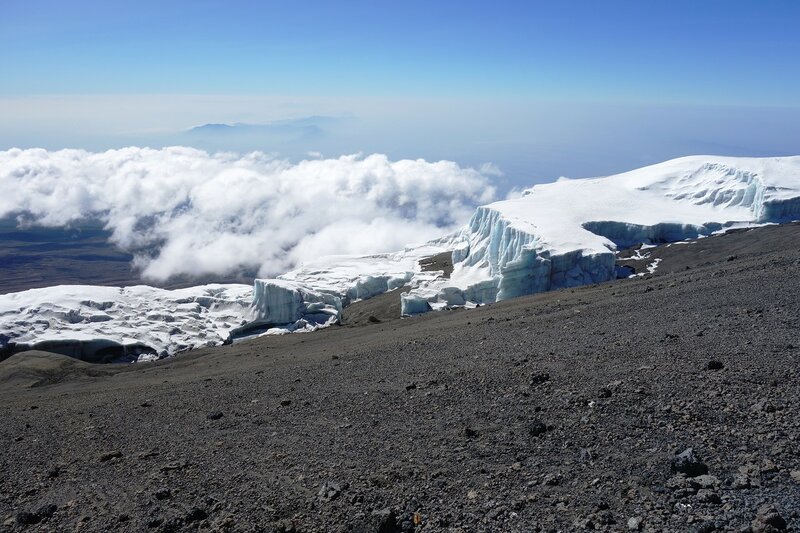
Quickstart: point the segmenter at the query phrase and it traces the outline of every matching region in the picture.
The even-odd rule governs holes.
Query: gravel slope
[[[235,531],[764,531],[800,531],[800,289],[800,225],[761,228],[651,251],[663,259],[655,275],[517,299],[473,310],[432,314],[405,320],[356,321],[363,326],[333,328],[315,333],[266,338],[189,354],[155,364],[97,367],[67,364],[59,356],[19,354],[0,364],[0,522],[4,530],[157,531],[202,530]]]

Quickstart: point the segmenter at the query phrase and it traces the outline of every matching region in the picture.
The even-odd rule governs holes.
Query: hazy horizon
[[[259,106],[245,109],[247,101],[239,97],[107,96],[35,97],[12,99],[0,97],[0,112],[6,118],[0,132],[0,149],[21,148],[77,148],[95,152],[132,146],[145,147],[189,146],[210,152],[231,151],[242,153],[260,151],[296,162],[310,158],[379,153],[394,159],[449,160],[472,168],[491,163],[503,173],[494,180],[501,191],[555,180],[561,176],[576,178],[608,175],[686,155],[714,155],[758,157],[800,155],[800,108],[665,105],[660,106],[578,103],[480,105],[469,101],[451,102],[448,110],[424,100],[404,108],[378,101],[355,112],[352,107],[322,103],[295,106],[271,104],[272,99],[258,98]],[[82,116],[82,107],[90,106],[100,110],[120,105],[133,116],[121,118],[108,113],[98,117]],[[199,127],[212,123],[234,126],[223,130]],[[279,115],[257,109],[280,109]]]
[[[750,2],[679,2],[643,4],[629,1],[536,4],[523,2],[411,3],[391,7],[362,2],[295,4],[280,2],[101,2],[85,0],[68,4],[47,0],[34,3],[9,2],[0,21],[0,57],[6,73],[0,92],[0,149],[41,147],[46,149],[79,148],[94,151],[126,147],[189,146],[209,151],[264,152],[296,162],[309,157],[380,153],[392,159],[448,160],[473,168],[490,162],[504,174],[493,179],[500,192],[562,177],[585,177],[611,174],[685,155],[780,156],[800,154],[800,70],[790,67],[800,53],[800,39],[792,26],[800,11],[794,2],[772,2],[769,10]],[[204,124],[246,124],[254,127],[220,131],[186,132]]]

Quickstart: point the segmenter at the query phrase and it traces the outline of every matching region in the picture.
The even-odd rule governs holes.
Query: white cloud
[[[439,236],[467,220],[475,205],[494,200],[495,192],[486,173],[445,161],[404,160],[392,161],[380,154],[307,160],[295,164],[257,152],[244,155],[229,153],[212,154],[186,147],[154,149],[132,147],[99,153],[74,150],[11,149],[0,153],[0,217],[27,212],[38,225],[62,226],[87,218],[100,218],[112,232],[112,240],[122,248],[133,251],[145,277],[162,280],[174,275],[223,275],[247,269],[268,275],[285,271],[300,262],[332,254],[388,251]]]
[[[498,177],[502,177],[504,174],[500,168],[495,164],[491,162],[487,162],[482,164],[479,168],[480,172],[485,175],[488,176]]]

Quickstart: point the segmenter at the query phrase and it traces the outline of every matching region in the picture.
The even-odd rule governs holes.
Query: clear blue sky
[[[0,89],[4,94],[101,93],[178,93],[249,94],[293,92],[307,94],[519,95],[670,102],[799,105],[800,97],[800,1],[713,0],[541,2],[531,1],[260,1],[222,0],[163,1],[77,0],[6,0],[0,19],[0,60],[5,74]]]
[[[0,147],[39,145],[52,148],[76,144],[93,149],[132,141],[158,145],[161,138],[142,136],[139,131],[182,129],[207,122],[266,121],[301,115],[347,115],[370,123],[368,142],[353,136],[322,146],[327,150],[380,150],[404,156],[453,157],[472,163],[469,153],[519,171],[529,168],[532,178],[556,176],[556,164],[537,169],[535,152],[553,158],[544,131],[557,129],[560,156],[567,164],[571,141],[587,163],[573,172],[599,173],[665,157],[707,151],[716,143],[730,155],[800,152],[800,129],[794,126],[800,105],[800,2],[792,0],[548,1],[299,1],[5,0],[0,15],[0,118]],[[605,163],[592,166],[590,144],[608,136],[587,137],[586,131],[601,129],[615,121],[628,132],[617,158],[604,147]],[[431,148],[431,139],[414,146],[415,127],[462,139],[438,151]],[[638,146],[636,139],[659,131],[662,119],[669,134],[660,148]],[[149,94],[175,99],[171,115],[140,100]],[[227,104],[199,103],[192,107],[181,95],[223,95]],[[707,126],[716,122],[726,129],[719,137]],[[71,96],[42,104],[42,95]],[[731,139],[730,124],[742,127],[738,137]],[[527,131],[523,123],[537,122],[538,132]],[[482,130],[485,136],[466,136],[464,130]],[[312,142],[302,150],[319,148]],[[91,95],[105,95],[102,103]],[[453,124],[450,133],[441,123]]]

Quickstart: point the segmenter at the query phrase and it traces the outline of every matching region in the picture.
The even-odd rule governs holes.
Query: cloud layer
[[[408,243],[425,241],[449,231],[466,220],[476,205],[493,200],[496,193],[489,180],[492,168],[473,170],[448,161],[392,160],[381,154],[301,161],[296,164],[257,152],[245,155],[226,153],[211,154],[187,147],[154,149],[132,147],[99,153],[74,150],[14,149],[0,152],[0,218],[15,214],[28,222],[48,226],[63,226],[90,218],[100,218],[112,232],[112,242],[133,253],[144,277],[161,281],[176,275],[223,275],[254,270],[264,277],[283,272],[300,262],[332,254],[364,254],[399,249]]]

